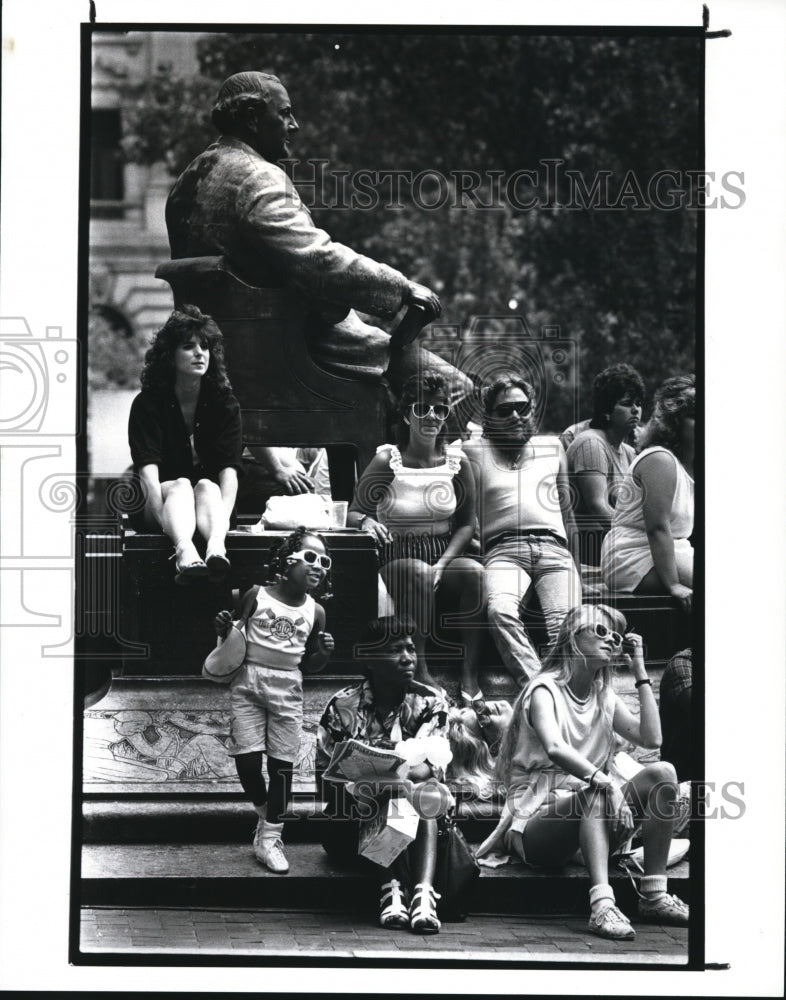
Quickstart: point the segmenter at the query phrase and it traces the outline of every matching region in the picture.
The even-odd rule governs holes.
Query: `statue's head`
[[[246,71],[231,76],[221,85],[211,117],[214,125],[221,134],[236,136],[246,142],[267,159],[275,161],[289,155],[289,142],[299,127],[292,113],[291,104],[286,90],[276,75],[254,71]]]

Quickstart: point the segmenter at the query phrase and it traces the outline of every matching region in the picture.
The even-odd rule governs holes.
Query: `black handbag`
[[[467,919],[468,906],[474,884],[480,873],[480,867],[452,815],[446,815],[438,820],[437,858],[435,876],[435,888],[441,897],[438,903],[438,911],[440,919],[449,922],[462,922]]]

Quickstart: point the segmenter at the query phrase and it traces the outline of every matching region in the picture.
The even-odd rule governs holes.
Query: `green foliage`
[[[148,84],[127,88],[123,115],[124,135],[122,141],[123,150],[129,162],[147,164],[164,162],[172,175],[176,175],[217,136],[209,118],[216,91],[215,81],[203,78],[184,79],[173,77],[171,64],[161,64]]]
[[[570,201],[565,169],[579,171],[588,188],[599,171],[608,171],[610,202],[615,202],[630,172],[643,188],[658,170],[684,171],[699,168],[701,48],[698,38],[412,34],[401,33],[207,34],[196,41],[201,77],[179,81],[163,66],[146,91],[133,95],[126,117],[128,155],[138,162],[165,161],[174,176],[215,136],[208,119],[218,82],[236,71],[255,69],[277,73],[289,91],[301,129],[293,149],[295,181],[311,179],[307,159],[329,159],[328,172],[370,170],[437,171],[449,178],[457,171],[479,171],[485,179],[476,194],[488,202],[490,172],[539,171],[537,184],[521,191],[539,196],[538,209],[460,207],[428,210],[415,204],[408,184],[401,184],[402,206],[386,209],[389,188],[379,187],[380,204],[368,210],[347,210],[314,204],[314,218],[336,238],[439,290],[445,322],[468,328],[474,316],[507,313],[512,299],[534,334],[544,326],[558,326],[562,336],[576,340],[578,362],[569,380],[580,388],[581,411],[588,411],[592,377],[608,364],[625,359],[638,366],[650,392],[669,374],[694,367],[695,337],[697,212],[636,208],[634,195],[612,209],[555,207]],[[551,401],[546,420],[555,428],[578,418],[565,394]],[[549,189],[541,160],[563,160],[557,187]]]
[[[142,369],[145,352],[150,345],[141,338],[119,328],[110,318],[99,310],[91,310],[88,319],[88,385],[91,390],[99,390],[121,388],[125,389],[138,388],[139,373]]]

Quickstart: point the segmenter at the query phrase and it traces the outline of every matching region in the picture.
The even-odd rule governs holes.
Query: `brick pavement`
[[[351,913],[250,910],[107,908],[94,907],[82,909],[80,950],[84,953],[124,953],[137,954],[262,956],[388,959],[433,958],[462,961],[477,959],[504,961],[615,962],[627,964],[684,964],[687,960],[687,929],[635,924],[637,933],[635,941],[611,942],[586,933],[586,917],[472,916],[465,924],[444,924],[440,934],[426,938],[403,931],[384,931],[368,916]]]

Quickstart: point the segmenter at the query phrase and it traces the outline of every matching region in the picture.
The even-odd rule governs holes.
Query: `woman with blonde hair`
[[[497,777],[506,789],[506,805],[498,827],[477,851],[479,857],[502,843],[528,864],[547,867],[563,866],[580,847],[591,879],[589,931],[606,938],[631,939],[636,934],[627,917],[617,908],[608,877],[609,855],[630,837],[635,825],[641,824],[644,849],[644,876],[641,880],[638,918],[648,922],[682,925],[688,922],[688,906],[667,892],[666,866],[676,811],[678,784],[673,766],[659,761],[644,768],[631,780],[619,786],[608,772],[618,735],[635,744],[654,749],[661,745],[661,733],[657,705],[643,660],[641,636],[626,632],[625,617],[607,605],[584,606],[569,610],[542,671],[530,680],[514,704],[512,721],[504,737],[497,764]],[[629,660],[639,699],[640,717],[634,716],[612,689],[613,664],[622,657]]]
[[[494,755],[498,752],[502,737],[510,721],[512,710],[508,702],[503,699],[484,701],[487,717],[481,717],[476,709],[471,707],[452,707],[448,714],[448,735],[452,756],[446,773],[456,791],[472,799],[489,799],[497,797],[497,786]]]

